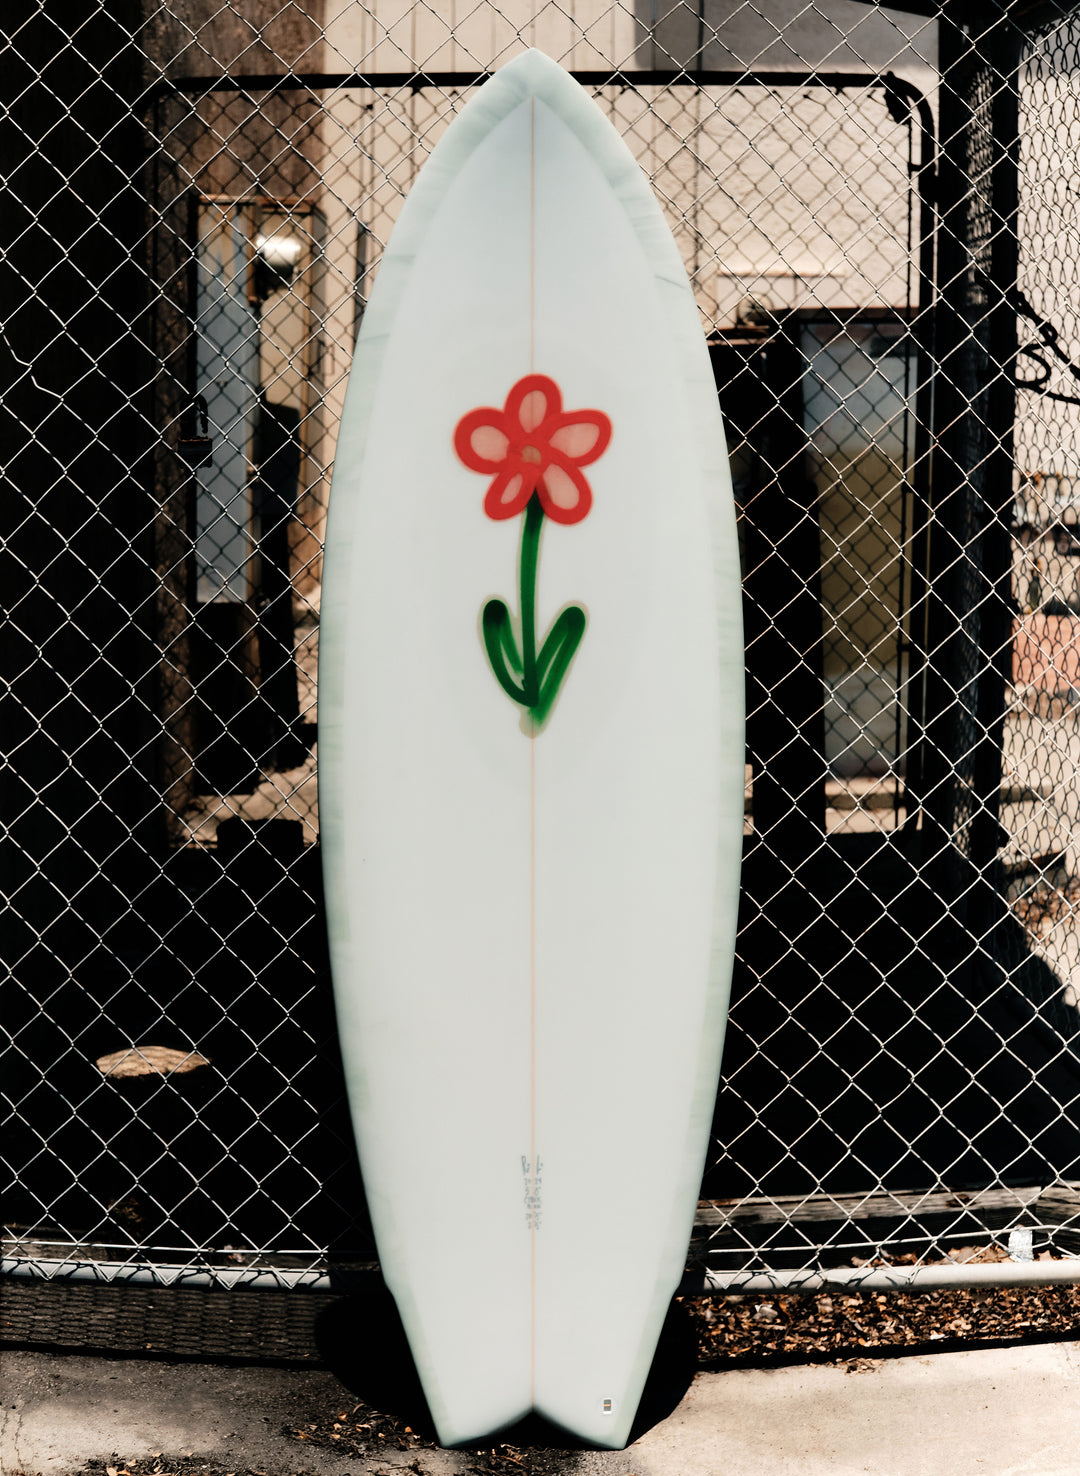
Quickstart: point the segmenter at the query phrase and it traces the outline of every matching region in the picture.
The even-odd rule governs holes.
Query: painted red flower
[[[608,447],[612,433],[611,420],[602,412],[588,409],[563,412],[561,391],[550,377],[532,373],[519,380],[509,392],[503,410],[487,407],[472,410],[458,422],[453,441],[459,459],[470,469],[494,476],[483,503],[486,514],[496,520],[511,518],[524,510],[535,491],[545,514],[564,525],[578,522],[588,514],[593,500],[590,486],[580,469],[598,459]]]

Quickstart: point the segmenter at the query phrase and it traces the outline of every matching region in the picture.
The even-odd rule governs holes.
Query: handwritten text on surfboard
[[[524,1182],[524,1202],[526,1214],[526,1227],[532,1230],[540,1228],[541,1214],[543,1161],[538,1155],[535,1161],[535,1167],[529,1158],[522,1154],[521,1163]]]
[[[508,394],[503,409],[483,406],[464,415],[455,429],[454,444],[458,457],[470,469],[492,477],[483,505],[490,518],[501,521],[525,512],[520,559],[520,617],[514,620],[504,600],[488,600],[482,615],[483,638],[491,670],[507,695],[526,709],[530,731],[539,732],[548,717],[584,633],[587,615],[579,605],[569,605],[558,614],[537,650],[535,608],[540,536],[545,515],[565,525],[582,521],[592,506],[592,490],[580,468],[597,460],[610,444],[612,428],[608,415],[596,410],[564,411],[562,393],[551,377],[533,373],[518,380]]]

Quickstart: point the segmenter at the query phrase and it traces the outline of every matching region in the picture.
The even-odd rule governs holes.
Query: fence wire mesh
[[[423,161],[488,72],[534,44],[574,71],[617,127],[654,186],[690,273],[726,419],[739,509],[747,636],[748,737],[743,906],[730,1027],[694,1255],[732,1273],[932,1257],[1032,1229],[1036,1254],[1080,1251],[1080,583],[1080,379],[1075,162],[1080,135],[1080,11],[1068,5],[925,3],[911,13],[843,0],[791,3],[427,5],[118,0],[93,10],[42,0],[7,26],[2,136],[9,198],[3,265],[5,526],[4,765],[6,1255],[25,1270],[301,1280],[373,1255],[342,1091],[321,921],[316,729],[320,559],[328,484],[353,340],[397,214]]]

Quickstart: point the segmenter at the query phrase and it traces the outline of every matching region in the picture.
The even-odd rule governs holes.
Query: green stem
[[[509,609],[501,599],[491,599],[482,612],[483,640],[492,672],[507,695],[527,710],[535,733],[540,730],[548,717],[585,630],[586,618],[583,608],[570,604],[556,617],[538,653],[536,637],[536,585],[540,543],[544,514],[539,498],[534,493],[527,506],[522,536],[519,567],[522,651],[519,656]]]
[[[544,512],[538,496],[534,492],[527,506],[522,537],[520,560],[520,592],[522,627],[523,686],[522,701],[526,707],[533,708],[539,700],[540,688],[537,666],[535,619],[536,577]]]

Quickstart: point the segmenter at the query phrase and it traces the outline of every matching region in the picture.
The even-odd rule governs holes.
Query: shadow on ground
[[[380,1290],[344,1296],[322,1310],[315,1322],[314,1336],[321,1362],[359,1399],[383,1413],[404,1421],[425,1440],[436,1441],[435,1429],[397,1308],[389,1291]],[[631,1442],[673,1413],[685,1395],[697,1370],[697,1339],[692,1319],[681,1303],[672,1303],[664,1323],[630,1437]],[[535,1415],[477,1444],[491,1445],[493,1439],[516,1448],[569,1451],[584,1448],[581,1442],[561,1428]]]

